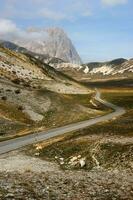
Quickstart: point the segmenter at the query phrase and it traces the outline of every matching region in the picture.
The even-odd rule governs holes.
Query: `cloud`
[[[40,9],[39,14],[40,16],[48,19],[57,20],[57,21],[60,20],[68,19],[68,16],[62,13],[57,12],[50,10],[46,8],[45,8],[41,10]]]
[[[102,4],[108,6],[114,6],[118,5],[125,4],[129,1],[127,0],[102,0]]]
[[[15,24],[10,20],[4,19],[0,19],[0,34],[5,35],[3,34],[13,33],[18,30],[17,29],[17,28]]]
[[[41,40],[47,37],[47,33],[46,35],[44,32],[37,29],[21,30],[23,29],[18,28],[16,24],[12,21],[7,19],[0,19],[0,39],[6,40],[10,40],[11,41],[15,39],[24,39],[28,41],[31,40]]]
[[[43,0],[26,0],[26,4],[25,5],[24,1],[18,0],[5,0],[1,3],[0,1],[0,17],[5,18],[5,17],[9,18],[28,19],[43,19],[57,21],[61,21],[66,20],[70,21],[74,19],[78,19],[81,17],[89,17],[91,14],[91,7],[90,9],[91,0]]]

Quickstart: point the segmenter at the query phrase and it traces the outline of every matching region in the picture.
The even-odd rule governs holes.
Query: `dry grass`
[[[50,142],[46,142],[41,143],[42,147],[42,150],[40,150],[40,157],[58,162],[60,164],[59,160],[54,158],[56,157],[60,158],[64,158],[64,165],[60,165],[64,169],[68,169],[72,168],[75,169],[79,169],[79,165],[74,166],[70,166],[69,164],[70,157],[81,155],[82,157],[86,157],[86,164],[85,169],[89,170],[96,166],[96,164],[92,157],[92,153],[95,148],[95,157],[99,160],[100,166],[107,168],[132,168],[131,162],[132,164],[133,159],[132,155],[133,145],[131,141],[133,130],[133,106],[132,99],[133,93],[130,89],[129,92],[127,89],[119,90],[112,89],[110,90],[101,90],[102,94],[105,99],[114,103],[118,105],[123,106],[127,109],[127,113],[124,115],[116,119],[109,122],[104,122],[88,128],[84,130],[78,131],[71,133],[64,137],[59,138]],[[29,154],[33,156],[36,151],[34,147],[29,147]],[[125,143],[123,141],[125,137]]]

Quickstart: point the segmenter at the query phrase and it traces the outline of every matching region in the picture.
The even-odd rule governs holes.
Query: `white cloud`
[[[12,18],[31,19],[46,19],[56,21],[66,20],[70,21],[74,19],[77,19],[81,17],[87,17],[91,15],[91,10],[90,5],[92,0],[44,0],[26,0],[26,4],[25,5],[24,1],[18,0],[4,0],[4,4],[3,9],[1,6],[0,9],[0,17],[5,18]]]
[[[6,19],[0,19],[0,39],[7,40],[8,40],[12,41],[12,39],[22,39],[20,38],[27,40],[27,41],[35,39],[35,40],[38,39],[46,38],[48,36],[43,32],[36,30],[38,29],[34,30],[33,29],[27,30],[23,30],[17,27],[17,26],[13,21]]]
[[[45,8],[41,10],[40,9],[39,14],[40,16],[48,19],[57,20],[61,20],[68,19],[68,16],[62,13],[56,12],[52,10],[50,10],[46,8]]]
[[[5,35],[3,34],[14,33],[16,31],[18,31],[16,25],[10,20],[4,19],[0,19],[0,34]]]
[[[129,1],[127,0],[102,0],[103,5],[110,6],[114,6],[122,4],[125,4]]]

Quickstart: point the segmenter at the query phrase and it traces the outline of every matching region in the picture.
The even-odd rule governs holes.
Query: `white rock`
[[[14,194],[13,193],[9,193],[4,197],[9,198],[13,198],[14,196]]]
[[[70,160],[70,162],[73,162],[77,160],[79,158],[75,156],[76,157],[72,157]]]
[[[89,69],[87,65],[84,70],[84,72],[86,75],[89,71]]]
[[[65,158],[60,158],[61,161],[65,160],[63,159]]]
[[[38,156],[41,154],[38,152],[33,155]]]
[[[85,160],[87,159],[83,158],[79,160],[79,162],[82,169],[86,164]]]
[[[42,146],[38,146],[37,145],[36,150],[41,150],[42,148]]]

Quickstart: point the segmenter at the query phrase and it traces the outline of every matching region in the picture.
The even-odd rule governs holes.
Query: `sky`
[[[110,60],[123,57],[126,58],[133,58],[133,0],[0,0],[0,38],[6,38],[15,37],[17,33],[22,37],[28,38],[32,37],[35,39],[42,36],[37,34],[27,35],[25,29],[32,27],[42,28],[53,27],[62,27],[71,39],[83,61],[83,62],[100,61]]]

